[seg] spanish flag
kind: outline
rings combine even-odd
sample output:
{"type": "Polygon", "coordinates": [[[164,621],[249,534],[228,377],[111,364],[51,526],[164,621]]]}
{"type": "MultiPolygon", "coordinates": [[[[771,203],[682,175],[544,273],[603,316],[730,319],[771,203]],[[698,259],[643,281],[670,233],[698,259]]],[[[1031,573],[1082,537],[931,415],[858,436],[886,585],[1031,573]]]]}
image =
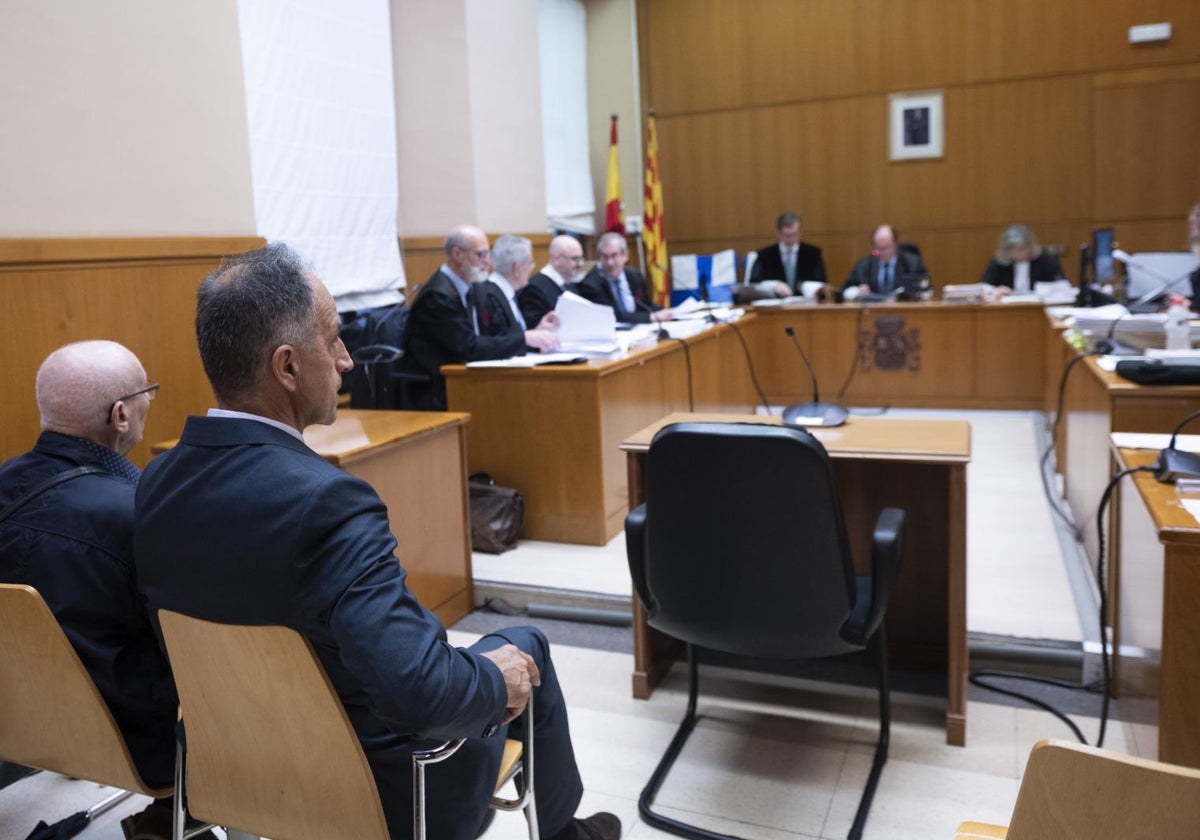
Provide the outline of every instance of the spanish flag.
{"type": "Polygon", "coordinates": [[[644,190],[643,226],[642,237],[645,249],[646,274],[650,287],[653,302],[659,306],[669,306],[670,284],[667,272],[669,266],[663,218],[663,197],[658,162],[658,149],[655,118],[651,112],[648,118],[644,190]]]}
{"type": "Polygon", "coordinates": [[[617,115],[613,114],[611,120],[610,145],[605,197],[605,232],[617,232],[624,235],[625,231],[624,223],[621,211],[621,194],[619,164],[618,160],[617,115]]]}

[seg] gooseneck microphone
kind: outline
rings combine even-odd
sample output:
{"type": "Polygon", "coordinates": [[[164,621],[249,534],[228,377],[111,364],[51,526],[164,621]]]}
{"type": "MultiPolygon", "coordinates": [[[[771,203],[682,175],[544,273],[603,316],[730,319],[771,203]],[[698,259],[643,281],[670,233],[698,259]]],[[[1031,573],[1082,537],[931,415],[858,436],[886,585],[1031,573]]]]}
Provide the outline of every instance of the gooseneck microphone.
{"type": "Polygon", "coordinates": [[[847,410],[835,404],[821,402],[819,396],[817,378],[813,368],[797,339],[793,327],[788,325],[785,330],[809,372],[812,388],[812,402],[792,404],[784,409],[782,417],[784,424],[801,427],[817,426],[828,427],[843,425],[849,416],[847,410]]]}
{"type": "Polygon", "coordinates": [[[1193,420],[1200,417],[1200,410],[1187,416],[1175,427],[1167,447],[1162,450],[1153,470],[1154,475],[1157,480],[1164,483],[1172,483],[1179,478],[1200,478],[1200,455],[1176,449],[1177,437],[1182,429],[1193,420]]]}
{"type": "MultiPolygon", "coordinates": [[[[662,322],[654,322],[652,319],[649,323],[653,324],[658,323],[655,333],[658,340],[671,339],[672,337],[669,332],[662,326],[662,322]]],[[[640,308],[648,313],[652,314],[658,310],[634,296],[633,299],[636,307],[640,308]]]]}

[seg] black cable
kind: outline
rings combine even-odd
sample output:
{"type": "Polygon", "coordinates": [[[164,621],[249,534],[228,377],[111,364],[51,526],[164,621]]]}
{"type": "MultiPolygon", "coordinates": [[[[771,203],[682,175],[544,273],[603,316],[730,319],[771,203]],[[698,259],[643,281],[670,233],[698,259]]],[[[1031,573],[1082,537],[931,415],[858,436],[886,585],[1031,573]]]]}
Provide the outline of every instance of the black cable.
{"type": "Polygon", "coordinates": [[[1122,478],[1134,473],[1153,471],[1149,465],[1124,469],[1110,479],[1102,495],[1097,512],[1097,528],[1098,546],[1096,580],[1099,592],[1099,606],[1098,610],[1102,668],[1102,677],[1099,683],[1076,683],[1028,674],[1004,671],[980,670],[970,672],[968,679],[974,685],[1027,702],[1054,715],[1067,725],[1081,743],[1087,744],[1086,738],[1075,724],[1063,713],[1046,702],[1016,691],[999,687],[983,681],[983,677],[1015,679],[1042,683],[1072,690],[1095,691],[1098,685],[1102,693],[1099,729],[1095,746],[1102,748],[1106,732],[1110,700],[1110,688],[1111,672],[1106,625],[1107,617],[1107,598],[1104,567],[1106,548],[1104,534],[1104,515],[1114,490],[1122,478]]]}
{"type": "Polygon", "coordinates": [[[692,365],[690,358],[690,349],[687,343],[683,338],[672,336],[668,333],[665,337],[671,340],[679,342],[684,352],[687,376],[688,412],[694,412],[693,379],[692,365]]]}
{"type": "Polygon", "coordinates": [[[854,331],[854,350],[851,368],[837,393],[835,403],[840,405],[858,369],[861,353],[860,341],[862,324],[867,305],[863,304],[858,307],[854,331]]]}
{"type": "Polygon", "coordinates": [[[759,398],[765,410],[769,413],[770,409],[769,403],[761,387],[757,378],[751,354],[746,341],[741,332],[732,319],[728,320],[724,320],[718,319],[714,316],[713,320],[719,323],[727,325],[731,327],[741,344],[745,357],[752,382],[759,398]]]}
{"type": "Polygon", "coordinates": [[[1090,356],[1099,355],[1095,351],[1076,353],[1063,369],[1058,388],[1056,408],[1050,432],[1050,439],[1039,461],[1039,472],[1045,495],[1051,509],[1071,531],[1074,539],[1078,541],[1082,540],[1082,532],[1079,526],[1074,523],[1069,512],[1062,507],[1052,488],[1050,476],[1047,470],[1050,456],[1053,452],[1056,444],[1064,410],[1065,388],[1070,372],[1076,364],[1090,356]]]}

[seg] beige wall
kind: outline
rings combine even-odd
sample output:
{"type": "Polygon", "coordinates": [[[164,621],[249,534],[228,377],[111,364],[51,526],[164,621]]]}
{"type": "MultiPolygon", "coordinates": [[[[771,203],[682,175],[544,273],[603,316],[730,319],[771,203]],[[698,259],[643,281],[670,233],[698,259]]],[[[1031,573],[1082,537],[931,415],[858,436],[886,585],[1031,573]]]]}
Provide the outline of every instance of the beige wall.
{"type": "Polygon", "coordinates": [[[475,223],[490,231],[536,232],[545,229],[546,219],[537,51],[537,0],[391,0],[396,104],[400,234],[404,237],[440,236],[457,223],[475,223]]]}
{"type": "Polygon", "coordinates": [[[0,237],[75,236],[252,235],[255,231],[236,0],[112,0],[102,3],[91,0],[6,0],[0,7],[0,104],[0,237]]]}
{"type": "Polygon", "coordinates": [[[477,223],[488,231],[532,232],[546,230],[545,179],[539,73],[537,0],[467,0],[467,58],[472,120],[477,223]]]}
{"type": "Polygon", "coordinates": [[[588,89],[592,171],[597,211],[596,230],[602,233],[604,220],[610,120],[612,114],[618,115],[619,154],[624,214],[640,216],[642,212],[641,110],[639,93],[636,39],[636,0],[586,0],[588,53],[587,58],[588,89]]]}

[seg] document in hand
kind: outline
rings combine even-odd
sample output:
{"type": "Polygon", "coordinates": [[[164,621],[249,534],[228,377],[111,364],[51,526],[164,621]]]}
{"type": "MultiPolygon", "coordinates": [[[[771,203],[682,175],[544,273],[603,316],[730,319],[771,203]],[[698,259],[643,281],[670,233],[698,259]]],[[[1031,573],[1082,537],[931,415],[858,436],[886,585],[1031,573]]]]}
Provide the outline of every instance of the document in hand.
{"type": "Polygon", "coordinates": [[[560,321],[558,333],[563,352],[586,352],[609,353],[619,349],[616,334],[616,322],[614,310],[608,306],[595,304],[567,290],[559,298],[555,309],[560,321]]]}

